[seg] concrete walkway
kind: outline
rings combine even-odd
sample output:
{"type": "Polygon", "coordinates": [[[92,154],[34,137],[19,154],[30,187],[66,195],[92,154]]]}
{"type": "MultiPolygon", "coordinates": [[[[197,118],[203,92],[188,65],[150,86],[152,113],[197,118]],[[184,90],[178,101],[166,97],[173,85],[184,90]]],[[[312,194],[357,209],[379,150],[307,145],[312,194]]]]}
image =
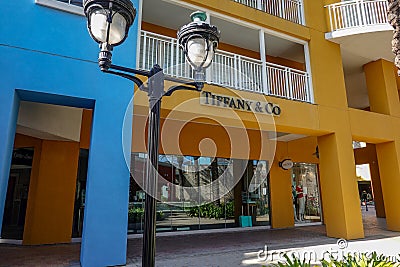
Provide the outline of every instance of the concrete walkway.
{"type": "MultiPolygon", "coordinates": [[[[325,228],[322,224],[317,226],[306,226],[288,229],[273,230],[262,228],[238,228],[223,232],[213,231],[205,233],[201,231],[181,233],[164,233],[157,236],[156,266],[222,266],[261,266],[266,263],[259,252],[268,248],[268,253],[284,250],[299,251],[320,251],[338,249],[337,239],[326,237],[325,228]]],[[[79,266],[80,243],[67,244],[34,246],[20,246],[0,244],[0,266],[79,266]]],[[[358,241],[351,241],[346,249],[366,250],[376,250],[389,256],[400,254],[400,233],[385,230],[385,220],[375,218],[374,209],[370,208],[368,212],[363,210],[364,227],[366,238],[358,241]]],[[[141,258],[142,242],[141,238],[128,239],[127,266],[141,266],[141,258]]]]}

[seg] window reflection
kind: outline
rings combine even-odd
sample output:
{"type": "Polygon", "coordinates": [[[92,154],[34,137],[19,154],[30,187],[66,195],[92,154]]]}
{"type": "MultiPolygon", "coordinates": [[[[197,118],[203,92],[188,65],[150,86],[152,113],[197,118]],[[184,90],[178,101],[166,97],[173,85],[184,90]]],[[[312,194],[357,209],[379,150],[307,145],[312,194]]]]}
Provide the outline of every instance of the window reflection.
{"type": "MultiPolygon", "coordinates": [[[[156,229],[158,232],[163,231],[175,231],[218,228],[234,227],[234,194],[226,186],[226,181],[233,179],[233,173],[231,161],[227,159],[217,158],[188,156],[166,155],[160,155],[158,173],[159,173],[157,197],[157,214],[156,229]],[[224,195],[219,199],[218,195],[224,195]],[[178,187],[173,185],[181,185],[178,187]]],[[[133,153],[132,158],[131,171],[132,175],[131,179],[128,232],[131,233],[140,233],[143,231],[144,201],[144,192],[141,188],[140,184],[144,185],[145,173],[146,154],[140,153],[133,153]]]]}
{"type": "Polygon", "coordinates": [[[270,225],[270,208],[269,175],[268,162],[260,160],[250,160],[243,178],[242,203],[242,215],[247,216],[251,216],[252,221],[252,225],[270,225]]]}

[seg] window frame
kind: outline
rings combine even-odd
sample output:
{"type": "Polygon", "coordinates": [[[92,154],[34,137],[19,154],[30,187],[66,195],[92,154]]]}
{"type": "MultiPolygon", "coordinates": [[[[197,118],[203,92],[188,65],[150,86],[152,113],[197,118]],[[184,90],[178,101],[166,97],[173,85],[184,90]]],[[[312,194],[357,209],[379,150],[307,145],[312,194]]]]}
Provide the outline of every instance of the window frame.
{"type": "Polygon", "coordinates": [[[83,7],[74,5],[56,0],[35,0],[35,3],[39,5],[63,11],[77,15],[84,16],[83,7]]]}

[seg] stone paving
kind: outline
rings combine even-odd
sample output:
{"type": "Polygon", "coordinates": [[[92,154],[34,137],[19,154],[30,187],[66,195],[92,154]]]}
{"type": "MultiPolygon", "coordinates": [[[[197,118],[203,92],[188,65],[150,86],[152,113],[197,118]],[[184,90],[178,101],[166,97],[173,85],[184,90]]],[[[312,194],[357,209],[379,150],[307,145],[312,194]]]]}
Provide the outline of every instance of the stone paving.
{"type": "MultiPolygon", "coordinates": [[[[285,229],[245,228],[235,228],[225,232],[213,231],[205,233],[201,231],[182,233],[164,233],[157,236],[156,261],[156,266],[207,266],[211,267],[238,266],[262,266],[261,262],[256,262],[258,251],[263,249],[266,244],[270,249],[300,248],[304,247],[331,244],[336,244],[337,239],[326,237],[325,227],[321,225],[316,226],[307,226],[285,229]]],[[[75,243],[67,244],[32,246],[24,246],[0,244],[0,266],[79,266],[80,243],[75,243]]],[[[367,212],[363,209],[363,217],[366,240],[372,240],[393,237],[400,237],[400,233],[385,230],[385,219],[376,219],[373,207],[367,212]]],[[[127,261],[127,266],[141,266],[141,258],[142,242],[141,238],[137,237],[128,240],[127,261]]]]}

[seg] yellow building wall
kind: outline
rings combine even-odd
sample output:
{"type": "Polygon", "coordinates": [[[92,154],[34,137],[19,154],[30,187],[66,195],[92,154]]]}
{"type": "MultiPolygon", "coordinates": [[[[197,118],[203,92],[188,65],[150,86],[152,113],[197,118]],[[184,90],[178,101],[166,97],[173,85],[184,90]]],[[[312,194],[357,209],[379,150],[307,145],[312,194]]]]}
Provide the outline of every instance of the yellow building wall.
{"type": "Polygon", "coordinates": [[[347,108],[347,100],[341,54],[339,45],[332,42],[327,41],[323,32],[317,31],[311,28],[311,39],[309,43],[310,49],[310,54],[311,68],[313,80],[313,85],[315,102],[320,105],[341,108],[347,108]]]}
{"type": "Polygon", "coordinates": [[[79,152],[80,148],[88,149],[90,145],[90,140],[92,117],[92,110],[84,110],[82,114],[81,136],[80,143],[76,142],[70,142],[43,140],[36,138],[19,134],[16,134],[14,148],[30,147],[34,147],[34,156],[32,165],[24,230],[23,243],[27,245],[61,243],[70,242],[71,240],[76,183],[78,166],[79,152]]]}
{"type": "MultiPolygon", "coordinates": [[[[342,66],[339,46],[326,41],[323,33],[312,30],[316,37],[310,46],[310,53],[314,62],[312,66],[315,99],[318,105],[303,103],[241,91],[232,90],[206,84],[204,90],[219,94],[257,101],[274,103],[279,105],[282,111],[281,115],[272,119],[252,113],[200,105],[198,92],[176,92],[172,98],[163,98],[162,109],[162,114],[164,118],[186,121],[196,120],[210,124],[210,119],[215,121],[227,128],[245,128],[264,131],[274,131],[317,136],[328,136],[332,133],[341,132],[333,138],[327,138],[324,144],[328,147],[334,148],[334,153],[327,157],[333,159],[336,164],[332,166],[330,160],[325,160],[321,167],[321,180],[325,178],[328,182],[321,181],[321,188],[322,194],[328,196],[323,199],[324,211],[328,210],[331,216],[325,216],[325,222],[329,227],[328,235],[336,237],[355,238],[363,237],[361,211],[349,213],[351,209],[359,206],[357,183],[355,179],[355,165],[351,142],[352,138],[342,66]],[[347,215],[340,219],[332,215],[337,213],[347,215]],[[336,197],[341,198],[340,205],[336,205],[336,197]],[[336,62],[336,64],[326,64],[326,58],[331,62],[336,62]],[[327,195],[326,191],[332,193],[327,195]]],[[[291,190],[290,179],[275,180],[282,176],[288,176],[288,172],[282,174],[275,161],[271,169],[271,205],[291,207],[291,190]]],[[[293,225],[293,209],[277,210],[273,215],[272,227],[278,228],[293,225]]],[[[147,97],[144,93],[136,91],[134,114],[147,116],[147,97]]],[[[188,154],[199,153],[197,149],[189,150],[187,141],[180,144],[188,154]]],[[[143,125],[137,129],[134,122],[134,143],[141,140],[135,132],[138,130],[142,133],[143,125]]],[[[315,143],[311,147],[307,157],[303,162],[307,162],[316,149],[315,143]]],[[[243,153],[231,153],[231,158],[243,158],[243,153]]],[[[245,148],[245,142],[234,143],[236,147],[245,148]]],[[[201,135],[201,131],[208,131],[206,126],[202,130],[198,129],[196,133],[201,135]]],[[[321,150],[329,154],[331,149],[321,150]]],[[[226,156],[226,154],[217,154],[217,156],[226,156]]],[[[188,141],[193,143],[194,139],[192,138],[188,141]]],[[[184,134],[180,138],[185,139],[184,134]]],[[[258,142],[250,142],[254,145],[258,142]]],[[[167,89],[170,84],[166,83],[167,89]]],[[[291,147],[292,151],[297,150],[291,147]]]]}
{"type": "MultiPolygon", "coordinates": [[[[304,7],[305,16],[306,24],[307,27],[322,32],[328,32],[328,25],[326,19],[327,12],[324,6],[328,4],[333,1],[325,0],[326,1],[320,0],[316,0],[318,1],[303,1],[304,7]]],[[[339,1],[341,0],[337,0],[335,1],[339,1]]]]}
{"type": "MultiPolygon", "coordinates": [[[[274,103],[280,106],[282,110],[281,115],[273,118],[264,114],[248,112],[205,105],[200,105],[200,96],[198,92],[186,91],[176,92],[170,97],[163,97],[161,116],[168,119],[181,121],[185,122],[193,120],[210,123],[210,119],[226,127],[234,127],[268,131],[272,130],[275,131],[318,136],[330,132],[324,130],[319,126],[318,105],[313,105],[306,103],[268,96],[261,94],[257,94],[246,91],[242,91],[206,84],[203,91],[208,91],[216,94],[229,96],[237,98],[248,99],[252,101],[269,102],[274,103]]],[[[134,101],[134,115],[148,116],[148,101],[146,93],[136,90],[134,101]]],[[[165,88],[169,88],[172,84],[166,82],[165,88]]],[[[133,131],[142,131],[141,127],[133,131]]],[[[132,141],[136,142],[135,137],[132,141]]]]}
{"type": "Polygon", "coordinates": [[[288,149],[288,154],[290,158],[293,162],[304,163],[312,163],[316,164],[320,163],[315,153],[318,144],[317,142],[317,138],[315,137],[306,137],[300,139],[294,140],[287,143],[288,149]]]}
{"type": "MultiPolygon", "coordinates": [[[[278,168],[277,161],[284,157],[292,157],[294,161],[305,162],[319,162],[312,155],[315,151],[317,136],[320,158],[319,163],[322,201],[328,236],[359,239],[364,236],[357,184],[355,177],[355,161],[352,146],[352,140],[367,141],[371,143],[382,144],[377,146],[378,158],[384,160],[387,153],[390,157],[378,167],[385,166],[380,172],[386,176],[397,177],[392,179],[386,178],[382,183],[383,194],[390,193],[394,185],[398,185],[397,179],[400,175],[400,170],[396,168],[389,169],[387,162],[398,165],[397,141],[393,143],[399,131],[400,122],[391,116],[397,116],[397,106],[392,104],[395,98],[398,102],[399,96],[391,92],[381,92],[376,89],[374,93],[388,96],[383,107],[383,113],[389,113],[384,110],[388,105],[392,112],[386,115],[352,109],[348,108],[340,46],[325,39],[325,34],[329,29],[325,6],[340,1],[336,0],[304,1],[306,26],[299,25],[234,2],[230,0],[186,0],[185,2],[257,25],[263,28],[283,33],[309,42],[309,48],[313,90],[315,101],[314,105],[244,92],[239,92],[214,86],[206,85],[204,90],[227,95],[237,95],[241,98],[274,102],[280,105],[283,114],[274,118],[274,127],[269,120],[265,121],[245,112],[238,112],[234,114],[228,110],[199,105],[197,92],[176,92],[172,98],[163,99],[162,114],[164,118],[186,121],[192,121],[193,116],[200,116],[197,122],[210,118],[227,127],[245,127],[249,129],[268,131],[275,127],[275,131],[314,136],[314,140],[301,140],[278,145],[275,159],[271,168],[271,197],[273,218],[272,227],[288,227],[293,225],[293,209],[276,209],[280,206],[291,207],[290,174],[278,168]]],[[[375,87],[385,91],[395,86],[397,90],[396,80],[391,80],[388,63],[380,62],[382,70],[375,72],[376,65],[371,68],[371,84],[376,83],[375,87]],[[374,73],[378,73],[382,78],[373,78],[374,73]]],[[[195,132],[185,128],[182,140],[191,141],[180,143],[185,153],[199,153],[195,143],[207,135],[207,127],[198,127],[195,132]],[[196,138],[188,138],[196,134],[196,138]]],[[[147,115],[147,97],[138,92],[135,96],[135,115],[147,115]]],[[[386,211],[391,210],[390,229],[397,229],[395,222],[399,214],[394,212],[394,204],[385,205],[386,211]]],[[[218,149],[222,155],[227,155],[228,146],[218,149]]],[[[139,135],[134,133],[133,143],[139,135]]],[[[232,155],[233,159],[241,153],[232,155]]],[[[245,147],[244,143],[238,147],[245,147]]],[[[141,150],[146,146],[142,144],[141,150]]]]}
{"type": "Polygon", "coordinates": [[[400,117],[400,106],[396,80],[395,76],[393,74],[393,63],[382,59],[377,60],[364,65],[364,70],[367,84],[369,100],[370,104],[370,110],[373,112],[400,117]]]}
{"type": "Polygon", "coordinates": [[[276,156],[271,166],[270,173],[270,189],[271,211],[271,228],[285,228],[294,226],[294,215],[292,195],[291,170],[284,170],[279,167],[279,161],[290,157],[288,153],[288,148],[287,143],[282,142],[278,142],[276,152],[276,156]]]}
{"type": "Polygon", "coordinates": [[[376,145],[377,155],[378,159],[382,190],[384,201],[385,208],[386,222],[388,230],[396,231],[400,231],[400,213],[398,195],[398,189],[400,186],[400,138],[396,138],[395,141],[379,144],[376,145]]]}
{"type": "Polygon", "coordinates": [[[348,111],[348,116],[350,120],[350,126],[352,132],[353,140],[376,144],[386,142],[394,139],[394,137],[396,134],[392,126],[393,122],[392,118],[390,116],[382,114],[367,111],[349,108],[348,111]]]}
{"type": "Polygon", "coordinates": [[[385,209],[387,227],[389,230],[400,231],[400,210],[396,204],[398,200],[394,198],[397,193],[395,189],[400,187],[400,149],[398,133],[400,132],[400,107],[397,83],[397,79],[393,70],[393,63],[382,59],[369,63],[364,66],[371,110],[385,115],[385,124],[383,129],[390,133],[391,137],[389,142],[376,144],[376,149],[379,166],[380,178],[385,209]]]}
{"type": "Polygon", "coordinates": [[[34,147],[34,155],[30,180],[23,238],[23,244],[28,245],[70,242],[71,238],[74,201],[79,152],[79,143],[73,142],[52,141],[44,140],[18,134],[16,134],[14,147],[34,147]]]}
{"type": "MultiPolygon", "coordinates": [[[[161,119],[161,136],[159,153],[172,155],[176,154],[185,155],[201,156],[243,159],[262,159],[267,160],[272,157],[269,151],[275,150],[274,142],[267,142],[268,133],[255,130],[232,127],[215,124],[210,120],[208,124],[194,121],[190,122],[161,119]]],[[[133,124],[132,152],[145,152],[147,149],[147,135],[146,116],[134,115],[133,124]]]]}
{"type": "MultiPolygon", "coordinates": [[[[352,238],[358,238],[363,237],[361,213],[359,206],[357,183],[355,179],[355,162],[351,143],[353,134],[351,130],[344,77],[340,50],[340,46],[325,39],[325,32],[327,28],[323,1],[307,1],[305,6],[307,27],[298,25],[233,2],[229,0],[213,1],[200,1],[192,0],[187,2],[251,22],[260,26],[297,37],[304,40],[309,40],[309,45],[313,90],[316,105],[287,100],[241,91],[237,91],[210,85],[206,85],[204,90],[219,94],[265,102],[267,101],[279,104],[282,110],[281,115],[270,120],[249,113],[200,105],[197,92],[176,92],[172,98],[164,98],[162,106],[163,110],[162,114],[164,118],[186,121],[192,121],[193,117],[200,118],[210,118],[227,128],[245,128],[264,131],[274,131],[315,136],[321,139],[324,148],[320,150],[320,154],[325,154],[320,165],[321,177],[321,187],[325,216],[329,236],[352,238]],[[342,214],[341,220],[335,214],[342,214]],[[350,211],[358,208],[359,212],[350,211]],[[335,201],[338,197],[340,205],[335,201]]],[[[280,203],[275,209],[279,206],[290,207],[292,202],[289,172],[283,172],[277,166],[278,155],[271,168],[271,204],[280,203]]],[[[295,161],[308,162],[316,162],[312,155],[316,149],[315,140],[313,145],[308,146],[310,151],[306,152],[300,149],[307,144],[291,144],[284,148],[278,149],[277,153],[289,154],[295,156],[295,161]]],[[[292,209],[273,211],[272,227],[287,227],[293,225],[293,213],[292,209]]],[[[147,97],[144,93],[136,92],[135,97],[135,115],[146,115],[147,97]]],[[[191,151],[187,141],[180,144],[185,152],[200,153],[195,147],[191,151]]],[[[188,130],[182,135],[181,140],[194,135],[188,130]]],[[[195,132],[200,136],[202,131],[207,131],[207,127],[199,127],[195,132]]],[[[242,158],[242,153],[231,153],[231,158],[242,158]]],[[[246,143],[233,144],[241,148],[246,148],[246,143]]],[[[190,138],[189,142],[196,143],[200,139],[190,138]]],[[[257,141],[251,143],[257,145],[257,141]]],[[[226,152],[220,154],[226,156],[226,152]]],[[[138,139],[134,137],[133,142],[138,139]]],[[[370,116],[366,115],[365,120],[370,116]]]]}
{"type": "Polygon", "coordinates": [[[333,237],[351,239],[364,237],[357,183],[355,177],[356,173],[354,155],[352,145],[352,138],[349,120],[346,112],[332,108],[324,108],[320,107],[320,123],[324,128],[332,130],[333,134],[326,135],[318,137],[318,143],[320,159],[320,183],[321,187],[324,216],[326,225],[327,235],[333,237]]]}
{"type": "Polygon", "coordinates": [[[71,242],[73,210],[79,152],[79,143],[73,142],[64,142],[43,140],[42,143],[38,175],[36,176],[31,176],[25,226],[24,231],[23,244],[29,245],[38,244],[45,244],[71,242]]]}

